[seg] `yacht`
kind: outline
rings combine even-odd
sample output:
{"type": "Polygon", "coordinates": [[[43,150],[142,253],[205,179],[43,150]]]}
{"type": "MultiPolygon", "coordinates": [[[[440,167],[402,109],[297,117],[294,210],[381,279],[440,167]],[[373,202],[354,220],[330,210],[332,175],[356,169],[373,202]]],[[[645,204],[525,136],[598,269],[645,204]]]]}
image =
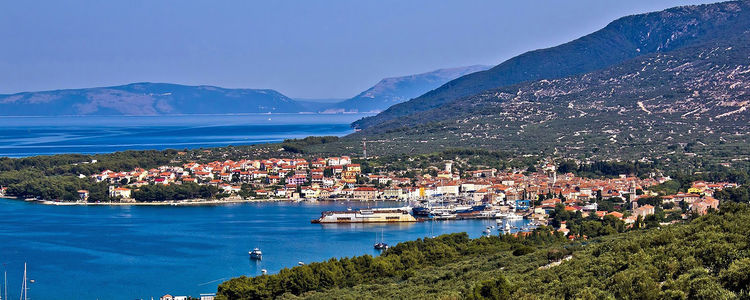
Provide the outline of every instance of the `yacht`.
{"type": "Polygon", "coordinates": [[[261,260],[262,258],[262,253],[260,249],[258,248],[254,248],[253,250],[249,252],[250,258],[256,260],[261,260]]]}

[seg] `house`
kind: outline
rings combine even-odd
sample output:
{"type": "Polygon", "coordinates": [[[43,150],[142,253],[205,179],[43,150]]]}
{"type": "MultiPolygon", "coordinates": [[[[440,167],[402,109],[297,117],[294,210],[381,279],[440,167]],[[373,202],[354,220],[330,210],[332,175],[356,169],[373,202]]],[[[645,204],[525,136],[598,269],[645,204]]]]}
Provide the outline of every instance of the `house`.
{"type": "Polygon", "coordinates": [[[448,195],[452,195],[457,196],[459,193],[459,185],[455,183],[448,183],[441,185],[437,186],[437,191],[439,194],[448,195]]]}
{"type": "Polygon", "coordinates": [[[117,187],[119,188],[110,187],[110,197],[127,199],[131,198],[131,190],[127,188],[117,187]]]}
{"type": "Polygon", "coordinates": [[[654,206],[648,205],[643,205],[645,206],[638,207],[633,210],[633,214],[636,216],[640,216],[640,217],[644,218],[649,215],[654,214],[655,210],[654,206]]]}
{"type": "Polygon", "coordinates": [[[360,187],[355,189],[354,188],[353,194],[354,198],[361,199],[367,199],[367,200],[376,198],[378,191],[376,188],[370,187],[360,187]]]}
{"type": "Polygon", "coordinates": [[[551,198],[553,199],[548,199],[544,200],[541,202],[541,206],[544,208],[554,208],[556,205],[561,203],[561,200],[557,198],[551,198]]]}
{"type": "Polygon", "coordinates": [[[711,197],[706,197],[706,198],[698,202],[693,203],[690,208],[691,211],[696,213],[700,215],[705,215],[708,211],[710,209],[718,209],[719,204],[719,200],[716,199],[711,197]]]}
{"type": "Polygon", "coordinates": [[[687,194],[683,193],[679,193],[677,194],[672,196],[671,201],[679,203],[680,202],[685,202],[683,203],[691,204],[700,200],[700,195],[696,194],[687,193],[687,194]]]}
{"type": "Polygon", "coordinates": [[[89,195],[89,191],[87,190],[78,190],[77,192],[80,200],[84,202],[88,201],[89,195]]]}
{"type": "Polygon", "coordinates": [[[200,300],[215,300],[215,294],[200,294],[200,300]]]}
{"type": "Polygon", "coordinates": [[[560,228],[556,231],[560,232],[565,236],[567,236],[568,235],[570,231],[567,227],[566,221],[562,221],[560,225],[560,228]]]}
{"type": "Polygon", "coordinates": [[[614,211],[609,213],[606,215],[610,215],[613,216],[618,219],[622,219],[623,218],[623,214],[619,212],[614,211]]]}
{"type": "Polygon", "coordinates": [[[286,183],[292,185],[301,185],[307,182],[307,176],[303,175],[294,175],[290,177],[287,177],[286,179],[286,183]]]}
{"type": "Polygon", "coordinates": [[[401,199],[406,196],[402,188],[391,188],[389,189],[385,189],[383,193],[384,198],[391,199],[401,199]]]}
{"type": "Polygon", "coordinates": [[[344,172],[344,176],[347,177],[356,177],[361,171],[360,165],[358,164],[350,164],[346,166],[346,171],[344,172]]]}
{"type": "Polygon", "coordinates": [[[330,166],[339,166],[341,165],[340,160],[341,162],[341,158],[339,157],[331,157],[327,158],[327,165],[330,166]]]}

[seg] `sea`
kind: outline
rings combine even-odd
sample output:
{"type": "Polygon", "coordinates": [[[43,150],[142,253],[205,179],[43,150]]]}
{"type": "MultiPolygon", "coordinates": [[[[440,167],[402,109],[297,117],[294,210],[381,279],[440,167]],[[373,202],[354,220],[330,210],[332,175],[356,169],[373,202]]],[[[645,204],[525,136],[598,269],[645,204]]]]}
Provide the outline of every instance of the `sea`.
{"type": "MultiPolygon", "coordinates": [[[[447,233],[466,232],[472,237],[479,237],[487,227],[496,224],[489,220],[462,220],[393,224],[311,224],[323,211],[376,207],[391,207],[404,205],[396,202],[272,202],[206,206],[54,206],[0,198],[0,276],[7,274],[7,286],[0,288],[3,298],[7,287],[9,300],[20,296],[24,263],[27,267],[29,299],[157,299],[165,294],[198,296],[204,293],[215,293],[220,283],[237,276],[259,276],[264,268],[270,274],[305,263],[361,255],[379,255],[372,245],[380,240],[390,244],[447,233]],[[262,261],[251,261],[247,252],[257,247],[265,253],[262,261]]],[[[333,115],[303,114],[242,114],[238,115],[140,116],[0,117],[0,156],[20,157],[66,153],[104,153],[132,149],[179,149],[265,143],[316,135],[345,135],[351,133],[350,122],[368,115],[358,114],[333,115]]]]}
{"type": "MultiPolygon", "coordinates": [[[[157,299],[165,294],[198,296],[203,293],[215,293],[220,283],[234,277],[260,275],[264,268],[270,274],[305,263],[362,255],[379,255],[372,245],[381,241],[391,244],[449,233],[466,232],[472,237],[480,237],[488,226],[496,225],[494,220],[458,220],[392,224],[312,224],[310,220],[318,218],[323,211],[354,208],[403,206],[403,202],[277,202],[249,203],[213,206],[53,206],[11,199],[0,199],[0,262],[7,273],[9,300],[20,296],[24,264],[27,263],[28,294],[31,299],[152,299],[157,299]],[[263,251],[263,258],[260,262],[249,259],[248,251],[256,247],[263,251]]],[[[514,225],[521,227],[528,221],[523,220],[514,225]]],[[[490,234],[497,235],[499,231],[495,227],[490,234]]]]}
{"type": "Polygon", "coordinates": [[[164,149],[188,149],[234,145],[245,145],[276,142],[291,138],[301,138],[313,135],[321,136],[326,135],[342,136],[354,132],[349,123],[372,114],[285,114],[187,115],[151,116],[82,116],[30,117],[0,116],[0,157],[19,157],[68,153],[106,153],[125,150],[164,149]]]}

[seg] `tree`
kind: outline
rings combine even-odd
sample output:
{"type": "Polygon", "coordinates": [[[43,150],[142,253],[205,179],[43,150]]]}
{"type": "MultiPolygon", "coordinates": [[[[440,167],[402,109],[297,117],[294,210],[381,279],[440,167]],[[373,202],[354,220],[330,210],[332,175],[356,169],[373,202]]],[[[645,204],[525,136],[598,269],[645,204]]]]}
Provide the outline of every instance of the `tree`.
{"type": "Polygon", "coordinates": [[[499,275],[498,277],[492,280],[487,280],[480,283],[475,286],[472,293],[468,299],[489,299],[498,300],[511,299],[512,288],[510,284],[507,280],[503,275],[499,275]]]}

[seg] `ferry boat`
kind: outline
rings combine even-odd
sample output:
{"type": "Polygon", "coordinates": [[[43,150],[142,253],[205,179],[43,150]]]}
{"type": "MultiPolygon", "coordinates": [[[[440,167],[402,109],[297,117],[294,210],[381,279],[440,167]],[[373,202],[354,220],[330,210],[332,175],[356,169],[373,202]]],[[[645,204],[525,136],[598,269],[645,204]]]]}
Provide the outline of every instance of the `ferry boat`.
{"type": "Polygon", "coordinates": [[[326,211],[322,213],[320,218],[310,221],[313,223],[379,223],[402,222],[415,222],[417,221],[406,209],[388,208],[382,208],[378,209],[367,209],[347,211],[326,211]]]}

